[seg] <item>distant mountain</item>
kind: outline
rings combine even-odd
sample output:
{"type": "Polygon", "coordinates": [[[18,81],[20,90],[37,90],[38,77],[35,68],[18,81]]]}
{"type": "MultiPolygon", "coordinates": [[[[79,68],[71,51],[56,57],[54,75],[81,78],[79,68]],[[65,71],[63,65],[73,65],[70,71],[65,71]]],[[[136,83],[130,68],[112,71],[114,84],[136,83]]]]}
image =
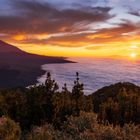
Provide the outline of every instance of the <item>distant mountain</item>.
{"type": "Polygon", "coordinates": [[[22,53],[22,51],[16,47],[4,42],[0,40],[0,53],[7,53],[11,52],[16,53],[22,53]]]}
{"type": "Polygon", "coordinates": [[[37,55],[25,52],[14,46],[9,44],[2,41],[0,41],[0,88],[6,87],[25,86],[32,84],[34,84],[36,81],[37,76],[42,76],[40,75],[44,73],[43,72],[40,68],[42,64],[53,63],[69,63],[70,61],[64,59],[66,58],[58,57],[53,57],[37,55]]]}
{"type": "Polygon", "coordinates": [[[0,67],[2,67],[2,65],[7,65],[11,67],[12,69],[13,67],[14,66],[19,67],[23,67],[27,66],[36,65],[36,63],[41,63],[39,64],[46,63],[59,63],[70,62],[61,57],[52,57],[44,56],[33,54],[32,54],[25,52],[14,46],[9,44],[2,41],[0,41],[0,67]]]}

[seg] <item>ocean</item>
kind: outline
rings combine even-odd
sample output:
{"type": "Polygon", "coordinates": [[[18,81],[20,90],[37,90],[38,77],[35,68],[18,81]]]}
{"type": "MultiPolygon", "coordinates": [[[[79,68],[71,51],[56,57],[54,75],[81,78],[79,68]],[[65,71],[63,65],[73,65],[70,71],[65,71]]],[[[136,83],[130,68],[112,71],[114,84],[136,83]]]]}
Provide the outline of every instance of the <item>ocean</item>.
{"type": "Polygon", "coordinates": [[[53,79],[55,79],[58,84],[60,88],[59,90],[61,91],[63,85],[66,83],[69,90],[71,90],[74,83],[76,72],[79,72],[80,82],[84,84],[84,90],[85,94],[90,94],[99,89],[105,86],[119,82],[129,82],[133,83],[137,85],[140,85],[140,61],[123,60],[119,59],[113,59],[105,58],[107,59],[99,58],[69,58],[69,60],[73,61],[78,63],[74,63],[54,64],[45,64],[41,66],[42,69],[46,71],[43,75],[37,78],[38,83],[40,84],[45,82],[47,72],[49,72],[51,73],[53,79]]]}

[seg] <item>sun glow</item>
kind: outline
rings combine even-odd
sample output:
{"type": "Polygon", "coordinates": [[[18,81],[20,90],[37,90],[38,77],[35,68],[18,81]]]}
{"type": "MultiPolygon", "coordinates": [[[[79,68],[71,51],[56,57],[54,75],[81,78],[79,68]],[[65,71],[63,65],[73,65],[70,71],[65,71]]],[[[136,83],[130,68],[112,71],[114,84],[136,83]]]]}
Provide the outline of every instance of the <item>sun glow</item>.
{"type": "Polygon", "coordinates": [[[139,48],[135,45],[130,46],[131,49],[135,49],[139,48]]]}
{"type": "Polygon", "coordinates": [[[137,54],[135,53],[131,53],[130,56],[132,58],[136,58],[137,56],[137,54]]]}

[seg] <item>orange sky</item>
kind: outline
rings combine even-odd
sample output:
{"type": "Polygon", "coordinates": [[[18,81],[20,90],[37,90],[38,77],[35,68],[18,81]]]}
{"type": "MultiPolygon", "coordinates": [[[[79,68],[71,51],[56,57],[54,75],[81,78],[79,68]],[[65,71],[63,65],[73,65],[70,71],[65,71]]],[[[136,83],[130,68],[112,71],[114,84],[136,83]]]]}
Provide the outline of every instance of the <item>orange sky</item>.
{"type": "MultiPolygon", "coordinates": [[[[118,31],[118,33],[112,28],[108,32],[102,31],[100,31],[104,33],[90,33],[81,37],[81,35],[77,41],[76,39],[79,35],[74,35],[74,37],[71,35],[66,35],[52,39],[52,41],[50,37],[50,44],[41,43],[35,44],[37,43],[21,44],[17,42],[19,41],[26,40],[26,35],[20,35],[14,36],[14,39],[13,44],[24,50],[28,52],[44,55],[57,56],[65,56],[69,57],[76,56],[80,56],[87,57],[85,56],[96,57],[116,57],[116,56],[128,58],[133,56],[131,55],[135,53],[135,57],[138,59],[140,55],[140,39],[139,35],[135,34],[134,36],[130,31],[130,35],[118,35],[123,33],[123,31],[118,31]]],[[[43,35],[38,35],[37,38],[41,39],[48,36],[49,35],[45,34],[43,35]]],[[[118,28],[114,29],[118,30],[118,28]]]]}
{"type": "Polygon", "coordinates": [[[0,13],[0,37],[2,40],[14,45],[25,51],[32,53],[44,55],[55,56],[63,56],[70,57],[74,56],[93,57],[116,57],[121,58],[140,59],[140,4],[140,0],[128,0],[127,6],[123,6],[127,3],[123,0],[112,1],[114,0],[107,0],[103,2],[102,1],[98,2],[97,0],[89,0],[88,2],[77,0],[76,3],[74,0],[67,1],[61,0],[54,0],[50,1],[46,0],[42,0],[34,2],[30,0],[28,2],[27,0],[17,1],[2,0],[0,7],[0,10],[5,11],[5,12],[0,13]]]}
{"type": "Polygon", "coordinates": [[[64,56],[68,57],[77,56],[84,57],[88,56],[93,57],[114,57],[118,56],[123,57],[130,57],[131,55],[131,54],[135,53],[138,58],[140,54],[140,52],[139,43],[137,46],[137,43],[123,43],[123,42],[119,44],[110,44],[96,45],[98,46],[94,45],[88,44],[92,46],[86,48],[84,47],[76,47],[71,48],[67,47],[63,47],[47,45],[43,45],[29,44],[22,44],[24,45],[13,43],[14,45],[19,46],[19,48],[25,51],[32,53],[44,55],[55,56],[64,56]],[[95,49],[96,48],[98,49],[95,49]]]}

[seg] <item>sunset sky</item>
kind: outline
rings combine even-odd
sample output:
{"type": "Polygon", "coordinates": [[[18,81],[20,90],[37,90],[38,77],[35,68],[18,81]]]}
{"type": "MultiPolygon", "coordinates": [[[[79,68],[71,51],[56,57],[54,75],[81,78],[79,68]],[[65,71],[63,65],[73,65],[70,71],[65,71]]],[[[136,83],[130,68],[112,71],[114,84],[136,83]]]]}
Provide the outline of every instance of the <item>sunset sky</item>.
{"type": "Polygon", "coordinates": [[[78,56],[113,57],[123,57],[140,58],[140,0],[0,0],[0,39],[16,46],[28,52],[45,55],[56,56],[78,56]]]}

